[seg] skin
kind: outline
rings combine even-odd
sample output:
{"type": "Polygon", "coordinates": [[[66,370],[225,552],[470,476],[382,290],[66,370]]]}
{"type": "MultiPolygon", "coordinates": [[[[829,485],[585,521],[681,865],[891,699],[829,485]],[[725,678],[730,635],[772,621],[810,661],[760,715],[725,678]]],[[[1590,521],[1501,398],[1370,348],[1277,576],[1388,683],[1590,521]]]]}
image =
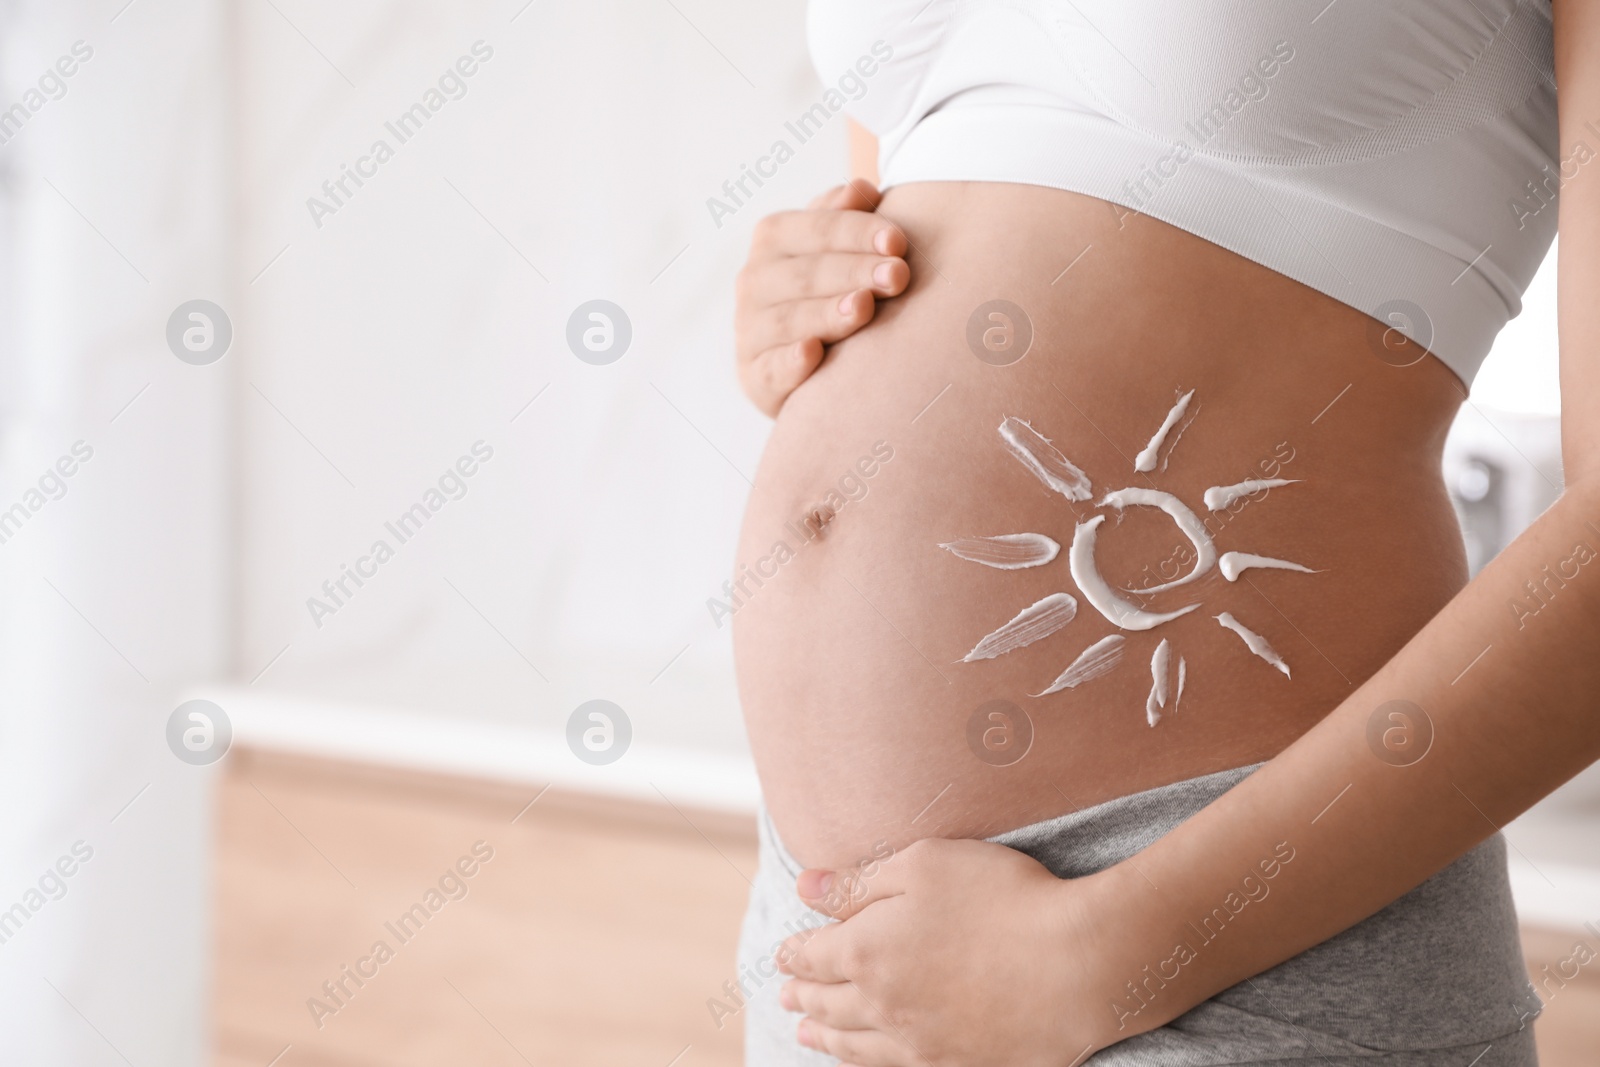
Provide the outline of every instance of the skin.
{"type": "MultiPolygon", "coordinates": [[[[1406,606],[1365,604],[1345,627],[1383,627],[1396,610],[1411,613],[1398,630],[1327,654],[1347,678],[1344,692],[1318,691],[1325,705],[1261,745],[1277,750],[1266,766],[1197,816],[1132,859],[1089,877],[1062,882],[1017,852],[967,839],[1035,816],[1027,798],[1040,792],[1025,772],[991,780],[956,806],[960,814],[917,823],[888,813],[894,801],[912,800],[905,768],[940,759],[938,706],[924,703],[920,720],[901,722],[893,772],[872,757],[870,744],[823,746],[845,770],[832,779],[803,742],[782,752],[762,739],[785,743],[783,705],[762,690],[765,667],[746,668],[750,653],[779,654],[762,640],[759,608],[785,596],[776,582],[739,613],[753,639],[739,649],[742,686],[755,691],[752,740],[780,833],[813,869],[802,874],[796,889],[804,900],[851,899],[833,911],[843,922],[787,946],[782,966],[798,978],[784,989],[785,1005],[802,1012],[800,1040],[853,1064],[1032,1064],[1066,1067],[1100,1048],[1170,1021],[1188,1008],[1360,921],[1437,872],[1600,756],[1600,663],[1591,652],[1600,640],[1600,568],[1586,563],[1532,614],[1512,607],[1527,602],[1526,582],[1547,580],[1546,566],[1570,573],[1576,545],[1600,546],[1600,319],[1592,296],[1600,287],[1600,185],[1580,179],[1562,192],[1559,280],[1566,489],[1559,501],[1468,585],[1460,573],[1417,577],[1408,565],[1387,576],[1407,590],[1406,606]],[[1137,1015],[1111,1007],[1145,965],[1167,958],[1186,936],[1190,916],[1203,915],[1235,888],[1239,876],[1285,845],[1296,855],[1273,880],[1273,905],[1245,909],[1234,921],[1238,934],[1209,945],[1137,1015]],[[1422,708],[1434,735],[1425,756],[1402,767],[1380,758],[1368,741],[1368,725],[1380,704],[1407,699],[1422,708]],[[891,825],[896,852],[866,879],[846,867],[863,834],[891,825]],[[851,822],[851,803],[870,808],[862,826],[851,822]],[[762,701],[777,709],[763,722],[762,701]],[[841,829],[825,829],[841,813],[841,829]]],[[[1366,535],[1387,525],[1426,542],[1439,532],[1414,525],[1430,518],[1430,506],[1373,506],[1372,496],[1397,477],[1405,481],[1412,452],[1389,453],[1398,471],[1293,472],[1307,483],[1284,491],[1281,501],[1289,511],[1292,489],[1319,487],[1274,533],[1301,552],[1264,538],[1248,547],[1320,566],[1323,551],[1338,555],[1342,530],[1364,513],[1366,535]],[[1358,480],[1367,494],[1318,509],[1343,476],[1358,480]]],[[[1582,124],[1600,112],[1600,9],[1571,0],[1557,0],[1554,6],[1563,157],[1583,138],[1582,124]]],[[[1265,317],[1283,334],[1307,315],[1339,316],[1313,299],[1278,320],[1275,301],[1263,301],[1254,317],[1180,318],[1183,309],[1153,305],[1146,294],[1138,315],[1205,340],[1206,325],[1237,342],[1232,349],[1253,369],[1249,332],[1265,317]]],[[[1121,792],[1135,761],[1094,732],[1098,711],[1087,705],[1047,721],[1085,732],[1105,770],[1096,786],[1092,764],[1063,775],[1080,793],[1054,810],[1069,810],[1121,792]]],[[[1440,433],[1455,405],[1432,393],[1422,374],[1368,389],[1356,384],[1340,417],[1365,423],[1366,434],[1385,432],[1385,389],[1415,387],[1419,394],[1400,420],[1440,433]]],[[[1301,605],[1288,600],[1295,575],[1260,575],[1256,580],[1287,617],[1309,626],[1317,607],[1337,613],[1350,595],[1332,580],[1337,568],[1301,605]]],[[[1204,414],[1232,404],[1230,386],[1210,365],[1159,365],[1146,375],[1151,335],[1140,334],[1140,377],[1164,383],[1183,370],[1210,396],[1204,414]]],[[[1191,273],[1191,288],[1230,266],[1225,260],[1152,239],[1144,267],[1191,273]]],[[[1172,738],[1195,759],[1164,763],[1167,781],[1249,761],[1214,739],[1172,738]]],[[[832,561],[865,566],[869,557],[848,558],[851,537],[865,541],[882,517],[868,499],[837,515],[832,561]]],[[[943,664],[962,642],[940,632],[927,599],[914,599],[900,623],[943,664]]],[[[1307,458],[1334,451],[1345,461],[1360,461],[1361,448],[1335,419],[1307,458]]],[[[810,644],[790,657],[824,676],[850,668],[849,657],[810,644]]],[[[1209,647],[1191,658],[1194,720],[1230,712],[1203,699],[1201,665],[1218,657],[1209,647]]],[[[964,614],[980,594],[940,579],[939,615],[964,614]]],[[[1226,451],[1247,409],[1240,407],[1211,443],[1192,437],[1185,445],[1206,457],[1226,451]]],[[[834,403],[864,403],[859,389],[840,396],[820,387],[831,368],[826,364],[789,402],[798,405],[810,388],[834,403]]],[[[857,705],[882,697],[895,717],[895,686],[913,685],[908,676],[856,695],[857,705]]],[[[1068,758],[1075,746],[1049,751],[1054,729],[1039,728],[1031,755],[1068,758]]],[[[1247,418],[1259,422],[1289,415],[1264,397],[1254,397],[1247,418]]],[[[1268,697],[1233,726],[1268,729],[1265,709],[1284,705],[1268,697]]],[[[1024,508],[996,516],[1007,529],[1023,529],[1043,516],[1024,508]]],[[[1094,419],[1110,423],[1131,402],[1112,391],[1094,419]]],[[[858,625],[842,597],[824,603],[842,613],[829,623],[848,634],[858,625]]],[[[925,527],[963,501],[942,499],[915,517],[925,527]]],[[[1102,687],[1108,704],[1124,704],[1144,686],[1102,687]]],[[[1312,662],[1273,629],[1268,635],[1292,663],[1312,662]]],[[[897,215],[914,248],[926,248],[920,227],[897,215]]],[[[1106,432],[1112,438],[1137,441],[1133,419],[1106,432]]],[[[1437,449],[1413,442],[1424,465],[1437,472],[1437,449]]],[[[1357,374],[1355,343],[1345,355],[1322,353],[1357,374]]],[[[1070,335],[1076,345],[1091,344],[1092,317],[1070,335]]],[[[807,547],[786,569],[818,561],[819,551],[807,547]]],[[[792,684],[804,674],[776,671],[775,685],[792,684]]],[[[1446,371],[1430,357],[1407,369],[1446,371]]],[[[1087,438],[1067,441],[1069,456],[1088,448],[1087,438]]],[[[795,690],[802,703],[819,688],[814,683],[795,690]]],[[[966,477],[1001,477],[981,464],[966,477]]],[[[1076,392],[1093,386],[1081,376],[1068,378],[1076,392]]],[[[899,601],[882,594],[877,601],[898,614],[899,601]]],[[[929,251],[932,262],[947,272],[952,261],[929,251]]],[[[1158,631],[1192,648],[1172,626],[1158,631]]],[[[886,659],[889,641],[877,641],[871,650],[886,659]]],[[[1366,558],[1405,549],[1404,539],[1366,558]]],[[[1101,303],[1102,314],[1116,320],[1116,304],[1101,303]]],[[[981,628],[962,627],[963,641],[979,636],[981,628]]],[[[1236,613],[1247,623],[1272,617],[1236,613]]],[[[1449,546],[1429,542],[1435,556],[1449,546]]],[[[1230,671],[1253,666],[1234,659],[1230,671]]]]}
{"type": "MultiPolygon", "coordinates": [[[[824,365],[783,404],[750,494],[735,574],[749,596],[731,620],[741,698],[766,804],[783,841],[804,864],[850,864],[881,839],[897,849],[923,837],[981,838],[1131,792],[1270,758],[1302,734],[1391,656],[1465,583],[1464,549],[1439,474],[1443,437],[1461,396],[1459,382],[1434,359],[1398,368],[1373,354],[1365,315],[1152,218],[1116,216],[1102,201],[1046,188],[975,183],[932,183],[892,188],[880,207],[902,230],[925,270],[863,330],[833,346],[824,365]],[[1034,699],[1084,647],[1114,631],[1074,585],[1066,561],[1004,573],[950,556],[937,543],[972,534],[1037,531],[1066,545],[1092,509],[1046,489],[1003,446],[996,430],[1005,414],[1024,416],[1089,474],[1100,494],[1128,485],[1164,488],[1198,508],[1206,488],[1254,473],[1291,473],[1302,480],[1212,518],[1218,546],[1311,561],[1321,574],[1259,573],[1231,584],[1217,571],[1148,600],[1156,612],[1201,602],[1203,609],[1128,640],[1123,667],[1083,688],[1034,699]],[[967,319],[998,292],[1030,312],[1037,350],[1008,367],[985,364],[966,346],[967,319]],[[1057,634],[989,661],[959,663],[980,638],[1038,599],[1065,590],[1079,601],[1079,617],[1057,634]],[[1005,767],[974,758],[966,726],[977,708],[996,699],[1024,709],[1035,727],[1027,758],[1005,767]],[[1190,663],[1182,709],[1151,730],[1144,715],[1152,652],[1163,637],[1190,663]],[[1138,475],[1132,460],[1166,416],[1178,388],[1197,387],[1194,419],[1165,453],[1167,470],[1138,475]],[[1292,682],[1256,658],[1213,617],[1225,611],[1260,632],[1299,670],[1292,682]],[[994,241],[1025,219],[1034,240],[1018,249],[994,241]],[[833,517],[804,545],[792,532],[822,511],[833,517]],[[1073,254],[1091,247],[1066,280],[1051,284],[1073,254]],[[793,546],[794,558],[780,564],[779,542],[793,546]]],[[[1189,542],[1159,510],[1135,506],[1099,530],[1098,568],[1118,586],[1154,585],[1188,567],[1189,542]]]]}
{"type": "Polygon", "coordinates": [[[873,319],[875,300],[901,294],[909,279],[904,235],[895,225],[872,213],[880,201],[879,192],[868,182],[858,179],[819,195],[805,210],[768,215],[756,226],[749,257],[736,282],[735,347],[739,380],[746,394],[764,413],[775,416],[786,397],[818,368],[826,345],[856,332],[873,319]]]}

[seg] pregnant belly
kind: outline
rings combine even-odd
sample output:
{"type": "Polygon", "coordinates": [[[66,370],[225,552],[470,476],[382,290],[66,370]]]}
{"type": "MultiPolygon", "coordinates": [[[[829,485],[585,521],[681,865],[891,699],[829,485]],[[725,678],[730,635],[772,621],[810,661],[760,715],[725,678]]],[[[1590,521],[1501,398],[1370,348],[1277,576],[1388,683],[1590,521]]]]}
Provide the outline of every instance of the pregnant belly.
{"type": "Polygon", "coordinates": [[[835,865],[925,836],[985,836],[1135,791],[1271,757],[1333,708],[1431,617],[1466,580],[1462,545],[1439,475],[1440,448],[1462,387],[1436,359],[1393,349],[1360,313],[1181,231],[1074,194],[1026,186],[944,183],[894,188],[881,206],[911,237],[914,286],[859,334],[835,346],[818,373],[789,399],[775,426],[749,501],[737,560],[733,628],[741,698],[767,804],[781,837],[804,863],[835,865]]]}

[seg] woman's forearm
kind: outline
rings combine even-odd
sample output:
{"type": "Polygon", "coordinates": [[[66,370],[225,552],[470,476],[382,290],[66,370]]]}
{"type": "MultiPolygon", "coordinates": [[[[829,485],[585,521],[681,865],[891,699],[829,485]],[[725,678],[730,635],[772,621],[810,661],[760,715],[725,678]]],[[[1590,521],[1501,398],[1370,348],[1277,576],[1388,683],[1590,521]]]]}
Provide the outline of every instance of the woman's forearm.
{"type": "Polygon", "coordinates": [[[1315,728],[1214,804],[1139,855],[1100,875],[1107,957],[1122,961],[1107,977],[1105,1014],[1112,1042],[1161,1025],[1207,998],[1310,947],[1376,912],[1456,859],[1600,756],[1600,484],[1574,485],[1391,660],[1315,728]]]}

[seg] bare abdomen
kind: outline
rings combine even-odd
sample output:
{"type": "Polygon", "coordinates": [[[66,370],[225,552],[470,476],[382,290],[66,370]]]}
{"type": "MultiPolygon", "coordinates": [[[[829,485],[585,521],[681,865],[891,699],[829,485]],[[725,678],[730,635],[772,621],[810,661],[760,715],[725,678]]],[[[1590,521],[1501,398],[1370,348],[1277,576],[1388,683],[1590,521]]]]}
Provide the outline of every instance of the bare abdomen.
{"type": "Polygon", "coordinates": [[[1306,730],[1399,648],[1466,580],[1461,544],[1438,474],[1438,449],[1460,393],[1455,377],[1430,357],[1403,369],[1368,349],[1365,316],[1191,236],[1147,219],[1118,220],[1100,201],[1024,186],[937,184],[892,189],[881,210],[905,227],[915,247],[913,289],[831,353],[820,372],[789,399],[774,429],[748,506],[739,554],[740,603],[733,622],[741,696],[768,807],[785,842],[807,863],[848,863],[878,840],[987,835],[1126,793],[1269,757],[1306,730]],[[1008,366],[978,358],[967,342],[973,310],[996,299],[1019,307],[1034,336],[1026,356],[1008,366]],[[1195,570],[1205,547],[1295,562],[1317,573],[1258,566],[1228,580],[1214,559],[1196,579],[1143,596],[1195,570]],[[1084,651],[1111,638],[1121,658],[1089,680],[1041,696],[1084,651]],[[1212,512],[1204,493],[1251,478],[1293,481],[1212,512]],[[1064,485],[1054,455],[1019,456],[1019,424],[1037,431],[1088,483],[1064,485]],[[1136,461],[1179,398],[1193,396],[1145,472],[1136,461]],[[1048,539],[1061,547],[1049,562],[1005,569],[972,559],[996,551],[1027,561],[1048,539]],[[1094,581],[1068,557],[1083,524],[1092,529],[1094,581]],[[1165,640],[1164,706],[1152,702],[1152,658],[1165,640]],[[1013,533],[1037,537],[949,550],[940,545],[1013,533]],[[1003,626],[1037,604],[1017,625],[1022,643],[1003,626]]]}

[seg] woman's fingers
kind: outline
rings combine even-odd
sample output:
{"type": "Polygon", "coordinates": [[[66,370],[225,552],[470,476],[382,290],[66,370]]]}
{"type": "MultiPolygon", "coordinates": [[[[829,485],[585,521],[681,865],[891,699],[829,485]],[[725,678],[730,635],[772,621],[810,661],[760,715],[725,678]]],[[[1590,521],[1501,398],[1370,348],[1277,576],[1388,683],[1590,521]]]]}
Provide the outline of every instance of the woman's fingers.
{"type": "Polygon", "coordinates": [[[864,253],[824,252],[810,255],[792,256],[752,263],[741,271],[737,281],[739,299],[759,309],[791,300],[830,295],[837,296],[856,289],[870,289],[880,296],[898,295],[911,278],[909,268],[903,259],[864,253]]]}
{"type": "Polygon", "coordinates": [[[858,180],[829,190],[814,200],[808,209],[771,214],[757,222],[748,259],[738,277],[734,322],[738,374],[742,388],[763,412],[774,416],[789,393],[811,375],[822,359],[824,346],[849,336],[873,319],[876,297],[892,297],[906,291],[911,273],[904,258],[909,243],[895,224],[875,214],[881,195],[870,183],[858,180]]]}
{"type": "Polygon", "coordinates": [[[793,977],[819,983],[843,983],[860,977],[862,954],[853,929],[846,929],[846,924],[831,924],[788,938],[777,955],[780,971],[793,977]]]}
{"type": "Polygon", "coordinates": [[[853,290],[835,294],[785,302],[752,314],[741,326],[738,347],[741,358],[754,358],[778,347],[809,339],[832,343],[857,331],[873,317],[876,305],[870,291],[853,290]]]}
{"type": "Polygon", "coordinates": [[[736,322],[736,365],[741,388],[764,413],[774,417],[786,397],[815,371],[824,355],[826,345],[853,334],[874,317],[876,304],[871,290],[857,289],[838,296],[831,295],[787,302],[777,306],[741,312],[736,322]]]}
{"type": "Polygon", "coordinates": [[[739,360],[739,373],[741,386],[747,394],[766,415],[775,416],[784,399],[814,372],[824,354],[824,342],[814,336],[799,341],[770,348],[749,360],[739,360]]]}
{"type": "Polygon", "coordinates": [[[833,1028],[843,1030],[856,1030],[889,1027],[889,1023],[868,1002],[855,985],[848,983],[823,983],[796,979],[787,983],[780,992],[780,1002],[786,1010],[799,1012],[816,1021],[833,1028]]]}
{"type": "Polygon", "coordinates": [[[891,222],[871,212],[858,210],[784,211],[763,217],[754,227],[750,260],[759,261],[780,257],[843,251],[903,257],[907,246],[905,235],[891,222]]]}
{"type": "Polygon", "coordinates": [[[798,1026],[797,1034],[801,1044],[862,1067],[922,1067],[922,1059],[904,1050],[899,1038],[874,1030],[844,1030],[832,1028],[811,1019],[802,1019],[798,1026]]]}
{"type": "MultiPolygon", "coordinates": [[[[812,868],[804,869],[796,880],[796,893],[810,907],[844,923],[839,927],[862,935],[866,931],[861,922],[842,922],[859,915],[871,905],[905,895],[924,883],[930,862],[937,862],[936,851],[939,843],[915,842],[898,853],[867,868],[852,868],[836,871],[812,868]]],[[[844,976],[852,981],[858,977],[854,972],[844,976]]],[[[788,942],[798,944],[795,937],[788,942]]]]}
{"type": "MultiPolygon", "coordinates": [[[[875,315],[876,303],[872,293],[866,290],[856,290],[845,293],[836,300],[829,297],[820,298],[818,303],[832,302],[827,320],[820,324],[817,336],[825,342],[831,343],[856,332],[875,315]]],[[[797,318],[804,317],[800,308],[783,309],[797,318]]]]}

